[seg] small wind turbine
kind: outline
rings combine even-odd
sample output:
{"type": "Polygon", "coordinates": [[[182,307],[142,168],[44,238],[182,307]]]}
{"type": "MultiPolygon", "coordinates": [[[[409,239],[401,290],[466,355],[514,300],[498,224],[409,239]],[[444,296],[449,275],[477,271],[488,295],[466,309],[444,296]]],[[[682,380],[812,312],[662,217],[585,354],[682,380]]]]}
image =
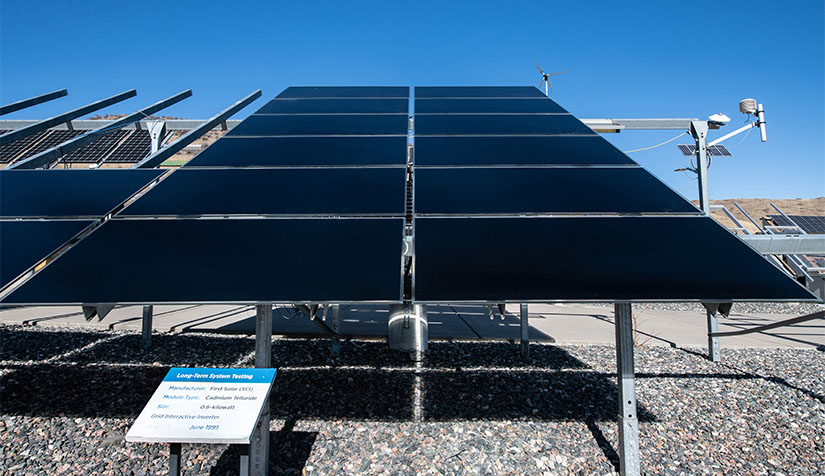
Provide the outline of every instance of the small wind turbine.
{"type": "Polygon", "coordinates": [[[569,70],[560,72],[546,73],[541,69],[534,60],[534,63],[540,72],[542,76],[542,80],[540,83],[540,88],[543,84],[545,88],[545,93],[549,98],[549,91],[552,91],[552,86],[548,77],[569,72],[569,70]]]}

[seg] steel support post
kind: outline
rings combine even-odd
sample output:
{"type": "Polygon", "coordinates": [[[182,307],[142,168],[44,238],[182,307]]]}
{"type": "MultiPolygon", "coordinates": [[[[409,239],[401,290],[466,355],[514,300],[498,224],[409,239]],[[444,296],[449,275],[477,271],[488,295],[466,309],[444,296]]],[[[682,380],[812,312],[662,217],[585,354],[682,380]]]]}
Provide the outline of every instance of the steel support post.
{"type": "Polygon", "coordinates": [[[181,472],[181,443],[169,443],[169,476],[180,476],[181,472]]]}
{"type": "MultiPolygon", "coordinates": [[[[270,415],[269,400],[268,396],[263,404],[263,411],[254,431],[249,446],[248,467],[250,476],[267,476],[269,464],[269,433],[270,415]]],[[[271,368],[272,334],[272,303],[256,305],[256,333],[255,368],[271,368]]]]}
{"type": "Polygon", "coordinates": [[[635,381],[633,355],[633,336],[632,311],[630,303],[616,303],[614,307],[616,348],[618,380],[619,418],[619,443],[620,475],[625,476],[640,476],[640,461],[637,410],[637,406],[635,394],[635,381]]]}
{"type": "Polygon", "coordinates": [[[529,329],[528,308],[528,304],[522,303],[520,306],[520,354],[525,357],[529,355],[529,329]]]}
{"type": "Polygon", "coordinates": [[[698,180],[700,209],[706,214],[710,215],[710,205],[708,188],[707,165],[707,137],[708,125],[706,121],[691,121],[690,131],[696,142],[697,160],[697,170],[698,180]]]}
{"type": "Polygon", "coordinates": [[[340,305],[332,305],[330,310],[331,314],[331,321],[330,326],[333,333],[331,343],[331,356],[336,357],[340,356],[341,351],[340,334],[339,336],[340,328],[340,305]]]}
{"type": "Polygon", "coordinates": [[[141,346],[143,349],[147,349],[151,348],[152,343],[153,309],[153,305],[144,305],[142,311],[142,329],[141,346]]]}
{"type": "Polygon", "coordinates": [[[721,356],[719,338],[713,335],[713,334],[718,332],[718,320],[717,313],[706,309],[708,336],[708,359],[714,362],[720,362],[721,356]]]}
{"type": "Polygon", "coordinates": [[[238,445],[239,452],[240,456],[239,476],[249,476],[250,466],[249,462],[250,460],[249,456],[250,450],[249,445],[238,445]]]}

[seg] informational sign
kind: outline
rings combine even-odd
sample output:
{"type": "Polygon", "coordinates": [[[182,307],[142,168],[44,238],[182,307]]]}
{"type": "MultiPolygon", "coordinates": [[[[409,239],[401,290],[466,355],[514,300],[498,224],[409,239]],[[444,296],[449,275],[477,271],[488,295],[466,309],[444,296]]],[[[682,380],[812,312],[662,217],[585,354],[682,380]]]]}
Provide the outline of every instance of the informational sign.
{"type": "Polygon", "coordinates": [[[248,444],[271,388],[276,373],[276,369],[171,368],[125,437],[130,442],[213,443],[248,444]]]}

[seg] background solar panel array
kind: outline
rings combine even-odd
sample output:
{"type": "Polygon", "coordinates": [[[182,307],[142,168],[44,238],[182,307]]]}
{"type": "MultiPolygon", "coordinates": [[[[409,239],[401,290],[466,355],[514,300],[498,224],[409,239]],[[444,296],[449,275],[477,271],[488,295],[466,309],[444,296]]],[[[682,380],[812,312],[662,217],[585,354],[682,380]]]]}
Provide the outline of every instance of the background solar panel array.
{"type": "MultiPolygon", "coordinates": [[[[120,129],[63,157],[64,162],[75,163],[94,163],[103,161],[114,163],[135,163],[148,156],[151,151],[151,140],[149,132],[145,130],[120,129]]],[[[8,163],[25,159],[52,148],[83,134],[89,133],[89,130],[69,130],[54,129],[39,132],[0,147],[0,163],[8,163]]],[[[9,131],[0,131],[1,134],[9,131]]]]}
{"type": "Polygon", "coordinates": [[[0,146],[0,163],[9,163],[15,160],[22,155],[33,146],[49,134],[50,131],[41,131],[36,133],[4,145],[0,146]]]}
{"type": "Polygon", "coordinates": [[[769,215],[770,220],[774,222],[776,226],[791,226],[798,225],[805,233],[812,234],[825,234],[825,216],[807,215],[789,215],[790,220],[784,216],[780,215],[769,215]]]}

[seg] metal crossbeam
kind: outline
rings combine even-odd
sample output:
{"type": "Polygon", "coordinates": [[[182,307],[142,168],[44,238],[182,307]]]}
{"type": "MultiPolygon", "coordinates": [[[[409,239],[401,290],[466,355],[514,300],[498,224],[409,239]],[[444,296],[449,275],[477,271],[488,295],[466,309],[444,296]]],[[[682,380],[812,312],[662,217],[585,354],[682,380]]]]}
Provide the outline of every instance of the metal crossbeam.
{"type": "Polygon", "coordinates": [[[261,90],[259,89],[247,96],[182,136],[164,148],[145,158],[145,159],[133,166],[133,168],[154,168],[160,165],[167,159],[204,134],[261,96],[261,90]]]}
{"type": "Polygon", "coordinates": [[[76,137],[59,145],[28,158],[12,164],[9,168],[30,169],[42,167],[56,162],[63,156],[118,130],[122,127],[136,122],[191,96],[192,90],[185,90],[166,99],[157,102],[136,112],[114,121],[110,125],[101,127],[76,137]]]}
{"type": "Polygon", "coordinates": [[[618,133],[624,130],[688,130],[692,121],[696,121],[696,118],[673,118],[651,119],[639,118],[641,119],[581,119],[583,123],[595,131],[601,133],[618,133]]]}
{"type": "Polygon", "coordinates": [[[36,133],[85,115],[132,97],[136,96],[136,90],[132,89],[124,92],[53,117],[7,133],[0,136],[0,145],[7,144],[36,133]]]}
{"type": "Polygon", "coordinates": [[[63,89],[19,101],[6,105],[0,106],[0,116],[14,112],[65,96],[68,94],[67,89],[63,89]]]}

